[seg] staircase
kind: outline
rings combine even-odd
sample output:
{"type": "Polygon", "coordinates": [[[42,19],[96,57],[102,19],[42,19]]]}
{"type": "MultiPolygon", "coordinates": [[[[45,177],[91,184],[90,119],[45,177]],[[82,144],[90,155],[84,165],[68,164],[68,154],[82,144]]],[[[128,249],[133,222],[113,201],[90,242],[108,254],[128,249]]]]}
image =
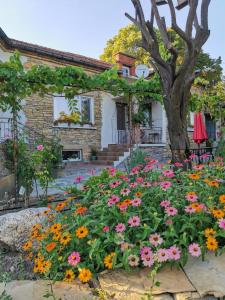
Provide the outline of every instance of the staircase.
{"type": "Polygon", "coordinates": [[[102,165],[114,165],[114,162],[119,161],[119,157],[124,156],[125,152],[129,152],[129,145],[127,144],[109,144],[107,148],[103,148],[103,150],[98,152],[97,155],[97,159],[95,162],[95,164],[102,165]]]}

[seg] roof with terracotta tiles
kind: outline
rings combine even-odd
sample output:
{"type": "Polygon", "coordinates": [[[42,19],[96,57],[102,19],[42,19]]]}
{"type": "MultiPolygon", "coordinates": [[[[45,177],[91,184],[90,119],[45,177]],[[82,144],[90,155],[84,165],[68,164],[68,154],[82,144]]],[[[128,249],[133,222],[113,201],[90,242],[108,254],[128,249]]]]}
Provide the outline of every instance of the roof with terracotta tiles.
{"type": "Polygon", "coordinates": [[[98,70],[104,70],[112,68],[112,64],[99,60],[81,55],[76,54],[68,52],[61,51],[33,44],[9,38],[5,33],[0,26],[0,41],[2,41],[5,47],[10,50],[16,50],[16,49],[24,53],[25,52],[32,55],[36,55],[51,58],[55,60],[61,61],[69,63],[78,65],[83,67],[87,67],[98,70]]]}

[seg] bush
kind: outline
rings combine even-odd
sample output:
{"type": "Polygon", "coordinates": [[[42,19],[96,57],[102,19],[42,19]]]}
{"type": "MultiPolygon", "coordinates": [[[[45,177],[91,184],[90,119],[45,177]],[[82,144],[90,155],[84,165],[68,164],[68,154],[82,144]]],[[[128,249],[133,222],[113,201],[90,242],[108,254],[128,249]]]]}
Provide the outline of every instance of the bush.
{"type": "Polygon", "coordinates": [[[156,161],[150,160],[145,166],[132,168],[129,176],[112,168],[103,171],[100,176],[95,176],[88,180],[82,192],[82,200],[78,204],[72,194],[68,194],[63,202],[51,206],[56,212],[45,211],[49,221],[42,227],[39,223],[33,227],[30,240],[24,245],[24,250],[28,251],[28,256],[34,260],[34,272],[38,272],[47,278],[58,280],[72,281],[76,274],[83,283],[91,279],[92,275],[105,269],[123,268],[128,270],[136,266],[145,266],[158,269],[165,265],[185,265],[189,254],[195,257],[202,256],[209,250],[219,254],[225,249],[225,187],[224,183],[225,175],[223,162],[219,161],[208,165],[196,165],[192,171],[185,171],[175,168],[171,165],[158,166],[156,161]]]}

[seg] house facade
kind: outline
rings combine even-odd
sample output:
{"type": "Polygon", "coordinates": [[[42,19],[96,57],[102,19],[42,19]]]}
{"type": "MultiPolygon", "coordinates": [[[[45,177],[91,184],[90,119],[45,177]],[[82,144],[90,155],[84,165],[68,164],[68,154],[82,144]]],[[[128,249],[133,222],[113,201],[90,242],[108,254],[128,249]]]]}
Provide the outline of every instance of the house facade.
{"type": "MultiPolygon", "coordinates": [[[[91,92],[84,95],[76,97],[77,103],[77,108],[81,116],[81,121],[78,126],[74,120],[77,116],[71,114],[69,109],[68,100],[58,95],[53,96],[47,95],[41,98],[39,95],[33,95],[23,100],[23,108],[20,114],[20,123],[28,128],[32,129],[40,133],[47,138],[57,135],[59,138],[63,147],[62,155],[64,161],[89,161],[93,152],[99,152],[98,159],[101,163],[107,162],[111,163],[116,160],[126,152],[129,144],[129,109],[126,99],[122,97],[116,97],[104,92],[91,92]],[[119,145],[118,150],[114,145],[119,145]]],[[[52,67],[68,65],[82,67],[88,75],[99,73],[112,68],[111,64],[105,62],[80,55],[60,51],[8,38],[1,28],[0,30],[0,61],[7,61],[16,49],[21,53],[21,58],[22,62],[27,69],[36,64],[45,64],[52,67]]],[[[167,121],[165,112],[161,104],[153,100],[146,106],[145,115],[146,115],[145,122],[138,127],[135,143],[148,150],[157,154],[168,156],[169,147],[167,129],[167,121]]],[[[122,76],[135,80],[135,58],[119,52],[116,56],[116,61],[118,68],[121,72],[122,76]]],[[[11,134],[10,121],[12,117],[9,112],[0,112],[0,142],[11,134]]],[[[190,116],[190,125],[193,126],[193,116],[190,116]]],[[[216,133],[217,128],[211,124],[210,128],[214,127],[216,133]]]]}

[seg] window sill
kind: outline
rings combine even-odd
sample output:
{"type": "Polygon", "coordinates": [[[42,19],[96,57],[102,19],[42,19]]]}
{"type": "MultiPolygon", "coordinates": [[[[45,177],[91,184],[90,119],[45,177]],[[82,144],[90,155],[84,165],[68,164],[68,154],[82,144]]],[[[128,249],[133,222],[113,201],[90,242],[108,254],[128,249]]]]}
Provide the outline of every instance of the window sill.
{"type": "Polygon", "coordinates": [[[93,126],[87,125],[89,126],[72,125],[71,126],[65,125],[54,125],[53,128],[66,129],[83,129],[92,130],[96,130],[97,128],[93,126]]]}

